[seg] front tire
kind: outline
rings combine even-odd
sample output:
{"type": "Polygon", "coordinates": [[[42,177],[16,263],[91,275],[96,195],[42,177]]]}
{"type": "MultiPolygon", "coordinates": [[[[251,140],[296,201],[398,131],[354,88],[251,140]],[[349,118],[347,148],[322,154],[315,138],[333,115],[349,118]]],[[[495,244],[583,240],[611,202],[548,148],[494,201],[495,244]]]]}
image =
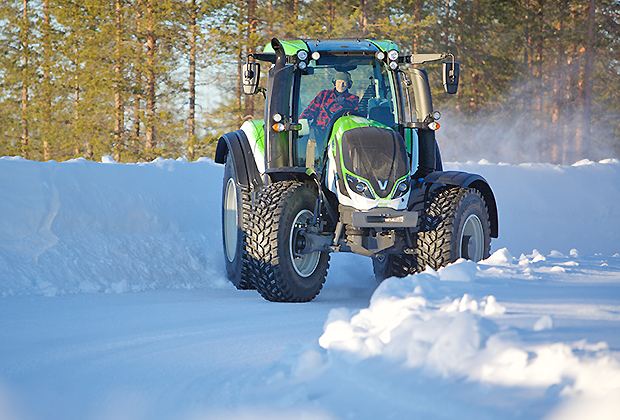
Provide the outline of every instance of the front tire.
{"type": "Polygon", "coordinates": [[[428,266],[436,270],[460,258],[476,261],[489,257],[490,251],[490,224],[488,210],[484,199],[477,190],[469,188],[450,187],[439,190],[430,200],[423,215],[426,226],[417,235],[416,251],[417,271],[424,271],[428,266]]]}
{"type": "Polygon", "coordinates": [[[249,191],[236,183],[236,176],[232,157],[229,152],[225,165],[222,198],[222,228],[223,248],[227,277],[237,289],[246,290],[254,288],[247,267],[247,249],[246,233],[248,221],[248,214],[251,210],[249,191]]]}
{"type": "Polygon", "coordinates": [[[329,252],[319,252],[299,255],[295,252],[296,232],[312,220],[316,199],[316,191],[303,183],[295,181],[282,181],[267,185],[257,197],[254,210],[251,216],[251,228],[247,234],[249,261],[255,287],[266,300],[280,302],[310,302],[320,291],[325,281],[329,264],[329,252]]]}

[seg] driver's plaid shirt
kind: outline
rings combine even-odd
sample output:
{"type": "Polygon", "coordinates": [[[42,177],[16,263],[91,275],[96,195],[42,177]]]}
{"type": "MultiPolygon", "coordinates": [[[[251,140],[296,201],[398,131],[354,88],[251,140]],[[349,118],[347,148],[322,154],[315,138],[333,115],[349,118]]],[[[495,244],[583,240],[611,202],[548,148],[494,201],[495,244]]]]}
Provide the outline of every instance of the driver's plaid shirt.
{"type": "Polygon", "coordinates": [[[346,91],[338,95],[335,89],[321,91],[317,95],[300,115],[300,119],[306,118],[314,121],[317,126],[325,129],[330,122],[332,116],[337,112],[343,109],[354,111],[358,111],[359,97],[346,91]]]}

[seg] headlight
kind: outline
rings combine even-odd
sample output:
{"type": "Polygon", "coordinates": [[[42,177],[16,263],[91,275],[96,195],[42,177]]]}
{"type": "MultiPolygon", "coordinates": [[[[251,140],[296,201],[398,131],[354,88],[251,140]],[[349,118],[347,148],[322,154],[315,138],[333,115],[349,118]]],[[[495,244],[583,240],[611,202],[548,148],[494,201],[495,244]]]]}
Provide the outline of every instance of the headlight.
{"type": "Polygon", "coordinates": [[[409,190],[409,182],[408,178],[405,178],[397,184],[394,194],[393,198],[398,198],[404,196],[409,190]]]}
{"type": "Polygon", "coordinates": [[[297,63],[298,68],[302,70],[304,70],[307,66],[306,62],[305,61],[301,61],[297,63]]]}
{"type": "Polygon", "coordinates": [[[396,61],[398,58],[398,51],[396,50],[390,50],[388,53],[388,59],[392,61],[396,61]]]}
{"type": "Polygon", "coordinates": [[[365,181],[348,174],[346,174],[347,183],[350,189],[355,192],[367,198],[371,199],[375,198],[371,188],[365,181]]]}
{"type": "Polygon", "coordinates": [[[395,61],[391,61],[389,64],[390,69],[395,70],[398,68],[398,63],[395,61]]]}
{"type": "Polygon", "coordinates": [[[299,50],[297,53],[297,58],[302,61],[307,59],[308,55],[308,53],[304,50],[299,50]]]}
{"type": "Polygon", "coordinates": [[[385,57],[385,53],[381,51],[379,51],[375,53],[376,60],[383,61],[385,57]]]}
{"type": "Polygon", "coordinates": [[[318,51],[314,51],[316,52],[313,52],[311,56],[313,60],[318,60],[320,57],[320,53],[318,51]]]}

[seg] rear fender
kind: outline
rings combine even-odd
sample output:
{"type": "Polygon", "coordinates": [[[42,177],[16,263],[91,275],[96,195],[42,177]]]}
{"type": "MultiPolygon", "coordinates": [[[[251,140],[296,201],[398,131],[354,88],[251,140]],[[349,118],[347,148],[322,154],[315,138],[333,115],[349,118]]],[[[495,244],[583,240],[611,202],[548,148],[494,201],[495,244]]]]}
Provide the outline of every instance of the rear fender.
{"type": "Polygon", "coordinates": [[[215,163],[225,164],[228,154],[232,154],[232,159],[236,175],[236,182],[243,187],[254,188],[261,186],[262,182],[255,160],[246,135],[241,129],[236,131],[224,134],[219,140],[216,148],[215,159],[215,163]]]}
{"type": "Polygon", "coordinates": [[[496,201],[493,193],[487,181],[481,175],[457,171],[435,171],[424,177],[423,183],[428,184],[427,193],[436,188],[447,185],[457,186],[465,188],[473,188],[479,191],[485,201],[487,207],[489,212],[491,233],[491,237],[497,238],[499,233],[498,214],[496,201]]]}

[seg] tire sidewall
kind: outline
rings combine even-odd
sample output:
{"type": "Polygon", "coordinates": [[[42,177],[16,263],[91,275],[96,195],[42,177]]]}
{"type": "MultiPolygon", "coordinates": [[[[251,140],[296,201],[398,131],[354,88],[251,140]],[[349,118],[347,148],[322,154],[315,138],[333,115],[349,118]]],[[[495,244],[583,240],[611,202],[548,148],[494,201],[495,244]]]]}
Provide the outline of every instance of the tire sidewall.
{"type": "Polygon", "coordinates": [[[222,193],[222,210],[221,214],[222,240],[223,251],[226,268],[226,273],[228,278],[235,286],[239,286],[242,281],[242,258],[244,235],[241,228],[243,221],[243,215],[242,198],[240,189],[236,182],[236,175],[232,158],[230,152],[226,160],[222,193]],[[225,203],[227,186],[230,179],[233,179],[236,191],[237,207],[237,241],[235,251],[235,255],[232,262],[228,260],[225,238],[226,233],[225,222],[225,203]]]}
{"type": "Polygon", "coordinates": [[[451,246],[451,261],[457,260],[460,256],[460,240],[467,218],[471,215],[476,215],[482,224],[484,245],[483,246],[483,259],[488,258],[490,254],[490,244],[491,240],[490,233],[490,223],[487,209],[483,200],[480,195],[468,190],[463,197],[455,210],[451,246]]]}
{"type": "Polygon", "coordinates": [[[301,210],[308,210],[314,213],[314,209],[316,201],[316,194],[311,188],[304,185],[296,189],[291,196],[288,197],[286,203],[283,207],[281,212],[278,232],[278,250],[279,272],[289,280],[288,284],[295,296],[315,296],[322,287],[325,279],[329,256],[326,252],[322,252],[317,265],[313,273],[307,277],[303,277],[298,274],[293,266],[290,250],[290,235],[293,228],[293,221],[301,210]]]}

